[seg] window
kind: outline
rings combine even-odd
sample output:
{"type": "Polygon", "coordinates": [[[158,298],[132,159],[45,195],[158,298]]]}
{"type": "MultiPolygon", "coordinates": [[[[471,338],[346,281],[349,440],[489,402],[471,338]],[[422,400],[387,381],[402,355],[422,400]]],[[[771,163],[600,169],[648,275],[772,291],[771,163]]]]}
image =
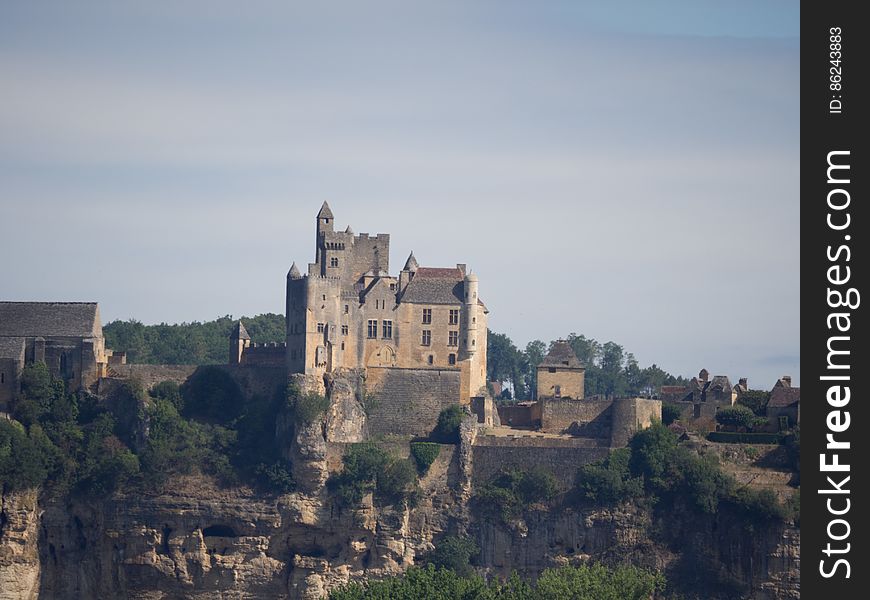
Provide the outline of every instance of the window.
{"type": "Polygon", "coordinates": [[[325,324],[323,323],[317,323],[317,332],[320,333],[324,332],[325,326],[325,324]]]}
{"type": "Polygon", "coordinates": [[[455,365],[456,363],[456,354],[452,353],[448,355],[448,363],[451,365],[455,365]]]}
{"type": "Polygon", "coordinates": [[[422,333],[422,340],[421,342],[423,346],[430,346],[431,344],[431,330],[423,330],[422,333]]]}
{"type": "Polygon", "coordinates": [[[322,300],[324,301],[326,300],[326,296],[324,293],[322,296],[322,300]]]}
{"type": "Polygon", "coordinates": [[[0,384],[6,383],[5,382],[5,373],[1,372],[0,373],[0,384]]]}
{"type": "Polygon", "coordinates": [[[449,331],[448,336],[448,346],[458,346],[458,331],[449,331]]]}
{"type": "Polygon", "coordinates": [[[556,398],[560,398],[561,396],[561,386],[559,385],[555,385],[554,388],[554,395],[556,398]]]}
{"type": "Polygon", "coordinates": [[[385,339],[392,339],[392,320],[383,320],[382,323],[382,337],[385,339]]]}
{"type": "Polygon", "coordinates": [[[434,362],[434,356],[432,355],[428,355],[428,357],[427,361],[429,365],[432,365],[434,362]]]}
{"type": "Polygon", "coordinates": [[[342,335],[346,336],[347,335],[349,334],[349,329],[348,325],[342,325],[341,331],[342,335]]]}
{"type": "Polygon", "coordinates": [[[449,325],[458,325],[459,321],[459,309],[450,309],[449,314],[449,325]]]}
{"type": "Polygon", "coordinates": [[[549,373],[556,373],[556,368],[554,367],[549,367],[548,370],[549,373]]]}
{"type": "Polygon", "coordinates": [[[341,342],[341,350],[345,350],[345,342],[341,342]]]}
{"type": "Polygon", "coordinates": [[[423,309],[422,312],[422,323],[425,324],[431,324],[432,320],[432,310],[430,309],[423,309]]]}
{"type": "Polygon", "coordinates": [[[339,265],[339,261],[337,257],[333,257],[331,258],[330,259],[330,267],[338,267],[339,265]]]}
{"type": "Polygon", "coordinates": [[[367,336],[369,339],[373,339],[377,337],[377,330],[378,320],[368,320],[368,327],[367,336]]]}
{"type": "Polygon", "coordinates": [[[349,312],[349,305],[344,305],[344,314],[348,314],[349,312]]]}
{"type": "Polygon", "coordinates": [[[393,291],[396,289],[396,285],[395,283],[391,283],[390,286],[390,290],[394,290],[393,291]]]}

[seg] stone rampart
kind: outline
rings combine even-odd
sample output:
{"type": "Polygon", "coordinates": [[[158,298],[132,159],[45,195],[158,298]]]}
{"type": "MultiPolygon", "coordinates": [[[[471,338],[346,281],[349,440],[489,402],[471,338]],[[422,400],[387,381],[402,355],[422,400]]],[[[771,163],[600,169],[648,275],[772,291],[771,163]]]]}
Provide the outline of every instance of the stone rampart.
{"type": "Polygon", "coordinates": [[[448,406],[458,404],[460,395],[460,373],[458,369],[412,369],[385,367],[369,367],[367,371],[366,390],[371,399],[367,404],[367,419],[369,436],[396,434],[397,435],[426,436],[430,434],[437,423],[439,413],[448,406]]]}

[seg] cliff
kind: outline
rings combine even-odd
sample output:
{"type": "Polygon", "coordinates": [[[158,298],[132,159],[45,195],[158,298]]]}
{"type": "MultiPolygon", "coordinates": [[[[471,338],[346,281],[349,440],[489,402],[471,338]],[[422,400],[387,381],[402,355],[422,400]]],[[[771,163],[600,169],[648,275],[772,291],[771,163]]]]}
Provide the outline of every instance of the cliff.
{"type": "MultiPolygon", "coordinates": [[[[547,567],[595,559],[612,563],[627,562],[666,570],[669,577],[703,591],[702,598],[799,599],[799,529],[784,523],[757,526],[749,537],[738,517],[725,511],[702,517],[678,508],[665,512],[631,504],[615,508],[580,508],[568,501],[553,511],[534,506],[507,524],[479,518],[470,506],[477,428],[471,417],[461,424],[461,445],[445,445],[420,484],[419,500],[413,507],[377,505],[369,494],[356,509],[341,508],[326,488],[327,477],[339,468],[345,445],[365,438],[365,411],[355,382],[329,380],[326,386],[331,402],[323,421],[304,426],[279,421],[277,431],[285,437],[298,488],[293,494],[264,495],[246,487],[222,488],[206,477],[177,477],[161,490],[125,490],[101,501],[39,497],[35,490],[3,494],[0,515],[0,600],[26,598],[57,600],[86,598],[177,599],[316,599],[351,579],[394,575],[421,561],[443,535],[470,535],[480,545],[479,569],[486,574],[503,575],[515,570],[532,577],[547,567]]],[[[407,447],[407,439],[390,442],[396,450],[407,447]]]]}

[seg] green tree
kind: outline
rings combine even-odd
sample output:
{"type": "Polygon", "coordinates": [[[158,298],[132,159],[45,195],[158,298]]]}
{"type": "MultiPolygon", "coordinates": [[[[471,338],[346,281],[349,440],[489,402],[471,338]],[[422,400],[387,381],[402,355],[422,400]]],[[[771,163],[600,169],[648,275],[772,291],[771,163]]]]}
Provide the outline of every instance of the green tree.
{"type": "Polygon", "coordinates": [[[724,426],[743,427],[750,427],[753,423],[755,415],[751,409],[741,405],[735,405],[722,408],[718,410],[715,417],[717,422],[724,426]]]}
{"type": "Polygon", "coordinates": [[[463,577],[472,575],[472,558],[477,556],[480,550],[472,538],[461,536],[446,536],[437,543],[434,550],[428,557],[428,563],[440,569],[448,569],[463,577]]]}
{"type": "Polygon", "coordinates": [[[450,444],[460,443],[460,424],[465,414],[461,406],[457,405],[451,405],[440,412],[436,426],[433,432],[433,438],[440,442],[450,444]]]}
{"type": "Polygon", "coordinates": [[[528,396],[532,398],[537,398],[537,367],[543,360],[547,352],[547,346],[542,340],[534,340],[527,343],[524,352],[526,370],[524,376],[525,387],[528,391],[528,396]]]}

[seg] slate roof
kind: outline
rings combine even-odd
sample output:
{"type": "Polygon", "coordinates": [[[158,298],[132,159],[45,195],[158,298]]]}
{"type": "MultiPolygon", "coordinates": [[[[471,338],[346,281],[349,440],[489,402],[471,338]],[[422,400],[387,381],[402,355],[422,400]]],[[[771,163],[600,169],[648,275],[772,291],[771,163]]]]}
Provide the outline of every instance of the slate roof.
{"type": "Polygon", "coordinates": [[[249,340],[251,339],[242,322],[238,321],[234,327],[231,334],[231,339],[245,340],[249,340]]]}
{"type": "Polygon", "coordinates": [[[17,361],[24,361],[25,341],[25,337],[0,337],[0,359],[13,359],[17,361]]]}
{"type": "Polygon", "coordinates": [[[456,268],[430,268],[418,267],[415,275],[406,288],[401,298],[401,302],[420,304],[445,304],[458,305],[463,303],[464,286],[461,271],[456,268]]]}
{"type": "Polygon", "coordinates": [[[404,266],[403,270],[408,271],[415,271],[419,269],[419,266],[416,260],[412,251],[409,256],[404,266]]]}
{"type": "Polygon", "coordinates": [[[723,375],[717,375],[710,381],[709,388],[714,389],[718,387],[722,388],[724,390],[731,390],[732,386],[728,377],[723,375]]]}
{"type": "Polygon", "coordinates": [[[331,210],[327,202],[324,202],[317,216],[319,218],[334,218],[331,210]]]}
{"type": "Polygon", "coordinates": [[[771,392],[770,398],[768,403],[768,407],[779,408],[790,406],[799,402],[800,398],[800,387],[785,387],[779,386],[774,388],[771,392]]]}
{"type": "Polygon", "coordinates": [[[544,358],[538,367],[584,368],[583,364],[577,357],[569,343],[564,340],[557,340],[553,345],[549,352],[544,358]]]}
{"type": "Polygon", "coordinates": [[[79,302],[0,302],[0,337],[81,337],[85,338],[102,337],[102,329],[99,316],[98,304],[94,302],[87,303],[79,302]]]}

